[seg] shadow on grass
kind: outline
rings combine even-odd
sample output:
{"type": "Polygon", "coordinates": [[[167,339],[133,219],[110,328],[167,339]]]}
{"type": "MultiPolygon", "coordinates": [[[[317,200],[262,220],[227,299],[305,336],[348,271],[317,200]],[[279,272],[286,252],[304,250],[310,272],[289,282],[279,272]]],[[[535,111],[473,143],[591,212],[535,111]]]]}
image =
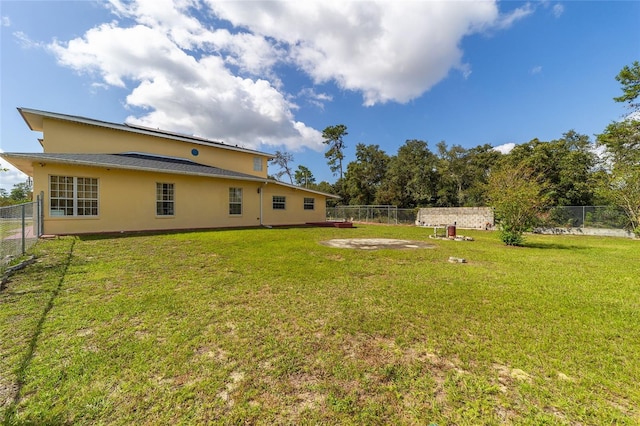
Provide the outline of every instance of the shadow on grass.
{"type": "Polygon", "coordinates": [[[16,372],[16,389],[12,400],[5,413],[3,424],[8,425],[15,424],[17,408],[20,401],[22,389],[25,383],[26,375],[27,370],[33,358],[44,323],[56,300],[59,294],[65,279],[73,254],[76,239],[73,239],[67,257],[63,265],[63,269],[59,280],[50,297],[30,339],[27,351],[16,372]]]}
{"type": "Polygon", "coordinates": [[[227,228],[217,228],[195,229],[171,230],[141,231],[110,232],[95,234],[86,234],[74,235],[81,241],[91,241],[106,240],[147,236],[176,235],[193,234],[219,232],[237,230],[269,230],[268,228],[260,227],[231,227],[227,228]]]}
{"type": "Polygon", "coordinates": [[[565,244],[556,243],[530,242],[525,241],[521,247],[526,248],[548,249],[563,250],[583,250],[589,248],[585,246],[581,246],[565,244]]]}
{"type": "MultiPolygon", "coordinates": [[[[81,241],[94,241],[146,236],[177,235],[208,233],[213,233],[229,231],[240,231],[244,230],[249,231],[274,231],[288,229],[315,228],[321,228],[323,227],[312,225],[278,225],[276,226],[233,227],[219,228],[189,229],[144,231],[110,232],[95,234],[84,234],[74,235],[81,241]]],[[[358,227],[354,226],[351,228],[342,228],[345,229],[355,229],[358,227]]],[[[335,228],[327,228],[330,229],[337,229],[335,228]]]]}

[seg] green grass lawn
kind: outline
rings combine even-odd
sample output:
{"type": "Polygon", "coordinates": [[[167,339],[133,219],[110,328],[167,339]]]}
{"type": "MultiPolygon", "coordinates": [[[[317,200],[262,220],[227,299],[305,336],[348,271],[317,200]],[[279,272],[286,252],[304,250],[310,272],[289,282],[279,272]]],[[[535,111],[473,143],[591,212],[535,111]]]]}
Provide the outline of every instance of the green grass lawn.
{"type": "Polygon", "coordinates": [[[14,275],[0,295],[0,420],[7,424],[417,424],[640,424],[640,242],[626,239],[560,236],[528,236],[526,247],[515,248],[502,245],[496,233],[461,231],[475,238],[472,242],[429,240],[430,229],[410,227],[362,226],[352,229],[311,228],[233,230],[119,237],[66,237],[40,242],[32,249],[39,261],[14,275]],[[436,249],[360,251],[327,247],[319,243],[330,238],[399,238],[432,242],[436,249]],[[467,264],[447,262],[450,256],[467,258],[467,264]]]}

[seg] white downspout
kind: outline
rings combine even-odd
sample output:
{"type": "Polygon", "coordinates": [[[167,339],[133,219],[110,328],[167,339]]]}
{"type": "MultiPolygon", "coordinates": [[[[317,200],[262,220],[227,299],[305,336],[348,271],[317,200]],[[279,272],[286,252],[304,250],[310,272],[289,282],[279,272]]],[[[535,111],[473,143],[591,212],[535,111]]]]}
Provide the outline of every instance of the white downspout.
{"type": "Polygon", "coordinates": [[[259,224],[262,228],[262,226],[266,226],[263,222],[263,190],[265,186],[266,186],[268,182],[263,182],[261,186],[258,189],[260,196],[260,222],[259,224]]]}
{"type": "Polygon", "coordinates": [[[263,226],[263,189],[262,191],[263,186],[260,186],[258,189],[260,196],[260,207],[259,218],[260,222],[259,225],[262,226],[263,226]]]}

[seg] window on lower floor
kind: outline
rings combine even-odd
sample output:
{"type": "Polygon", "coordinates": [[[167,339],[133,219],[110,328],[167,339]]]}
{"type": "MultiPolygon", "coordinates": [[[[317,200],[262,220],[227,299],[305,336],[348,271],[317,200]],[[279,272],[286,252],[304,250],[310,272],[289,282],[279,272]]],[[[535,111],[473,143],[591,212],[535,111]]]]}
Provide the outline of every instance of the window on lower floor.
{"type": "Polygon", "coordinates": [[[242,215],[242,188],[229,188],[229,215],[242,215]]]}
{"type": "Polygon", "coordinates": [[[284,210],[286,206],[286,197],[284,196],[273,196],[272,201],[272,208],[275,210],[284,210]]]}
{"type": "Polygon", "coordinates": [[[315,199],[313,198],[306,198],[305,196],[304,201],[304,210],[314,210],[315,199]]]}
{"type": "Polygon", "coordinates": [[[51,216],[98,216],[98,201],[99,195],[97,178],[88,178],[68,176],[49,176],[50,213],[51,216]]]}
{"type": "Polygon", "coordinates": [[[156,214],[159,216],[172,216],[175,214],[174,205],[174,183],[156,183],[156,214]]]}

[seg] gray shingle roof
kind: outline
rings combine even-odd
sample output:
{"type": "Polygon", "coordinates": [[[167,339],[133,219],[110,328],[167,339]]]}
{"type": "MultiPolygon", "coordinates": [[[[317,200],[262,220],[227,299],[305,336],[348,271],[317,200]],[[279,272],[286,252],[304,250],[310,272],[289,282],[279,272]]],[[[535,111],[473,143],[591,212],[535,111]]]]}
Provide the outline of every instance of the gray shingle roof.
{"type": "Polygon", "coordinates": [[[296,186],[274,180],[270,178],[262,178],[252,175],[200,164],[185,159],[157,156],[140,153],[100,154],[41,153],[18,153],[9,152],[0,154],[0,156],[8,160],[17,159],[35,163],[53,163],[95,167],[144,171],[197,176],[206,176],[214,178],[223,178],[268,183],[293,189],[337,199],[341,197],[335,195],[296,186]]]}
{"type": "Polygon", "coordinates": [[[31,130],[37,130],[42,131],[42,118],[46,117],[61,120],[109,128],[123,131],[149,135],[202,145],[212,145],[224,149],[245,152],[249,152],[258,155],[269,157],[274,155],[238,146],[229,145],[223,142],[219,142],[196,136],[158,129],[132,124],[120,124],[103,121],[75,115],[70,115],[19,107],[18,110],[31,130]]]}
{"type": "Polygon", "coordinates": [[[80,154],[58,153],[5,153],[13,157],[27,158],[34,161],[51,162],[99,167],[140,170],[216,177],[258,181],[266,181],[266,179],[247,174],[200,164],[185,159],[171,158],[134,153],[114,154],[80,154]]]}

